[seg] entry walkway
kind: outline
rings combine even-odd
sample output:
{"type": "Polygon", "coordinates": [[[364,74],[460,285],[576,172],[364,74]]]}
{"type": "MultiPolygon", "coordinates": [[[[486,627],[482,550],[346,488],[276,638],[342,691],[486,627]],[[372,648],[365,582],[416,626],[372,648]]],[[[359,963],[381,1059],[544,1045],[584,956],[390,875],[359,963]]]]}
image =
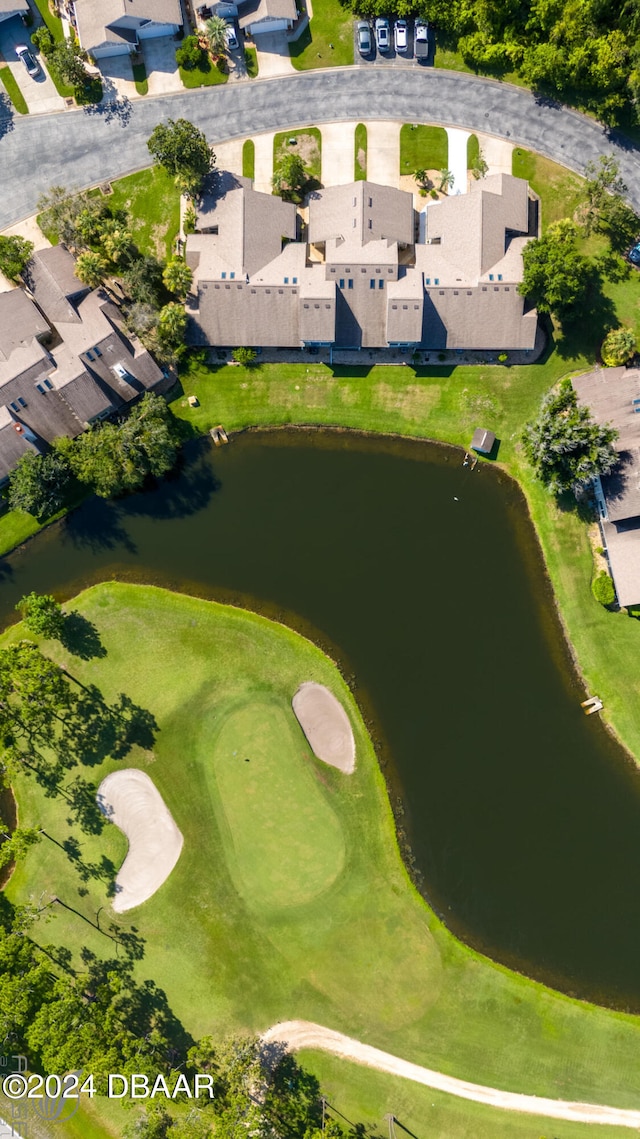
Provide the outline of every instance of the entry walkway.
{"type": "Polygon", "coordinates": [[[455,178],[448,192],[451,195],[468,193],[468,140],[470,136],[470,132],[455,128],[446,127],[446,131],[448,139],[448,168],[455,178]]]}
{"type": "Polygon", "coordinates": [[[254,136],[255,156],[255,166],[254,189],[267,193],[272,193],[273,161],[273,152],[275,132],[254,136]]]}

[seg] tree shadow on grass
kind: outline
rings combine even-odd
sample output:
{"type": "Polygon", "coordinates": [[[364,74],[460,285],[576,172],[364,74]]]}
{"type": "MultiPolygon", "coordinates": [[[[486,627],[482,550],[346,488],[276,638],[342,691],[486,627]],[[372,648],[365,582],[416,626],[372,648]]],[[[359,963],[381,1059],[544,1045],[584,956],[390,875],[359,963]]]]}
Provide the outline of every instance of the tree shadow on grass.
{"type": "Polygon", "coordinates": [[[66,615],[60,639],[61,643],[65,649],[81,659],[86,660],[106,657],[106,651],[101,642],[98,630],[94,623],[75,610],[66,615]]]}
{"type": "Polygon", "coordinates": [[[136,704],[125,693],[120,693],[114,705],[108,705],[96,685],[82,686],[83,690],[79,697],[76,715],[65,724],[64,742],[74,760],[86,766],[95,766],[108,757],[118,760],[124,758],[135,745],[149,751],[153,746],[158,726],[154,716],[150,711],[136,704]]]}

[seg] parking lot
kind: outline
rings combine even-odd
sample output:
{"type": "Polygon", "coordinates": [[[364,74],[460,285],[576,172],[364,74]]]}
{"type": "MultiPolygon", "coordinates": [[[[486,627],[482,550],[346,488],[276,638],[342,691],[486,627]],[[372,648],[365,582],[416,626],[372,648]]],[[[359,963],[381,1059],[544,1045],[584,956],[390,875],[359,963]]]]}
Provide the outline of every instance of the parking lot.
{"type": "Polygon", "coordinates": [[[434,35],[428,57],[419,60],[414,57],[414,20],[407,20],[408,30],[406,52],[396,52],[394,44],[394,21],[390,16],[389,20],[390,36],[390,45],[388,51],[379,51],[376,44],[375,27],[375,20],[368,20],[371,30],[372,52],[365,56],[361,55],[358,48],[357,26],[360,20],[354,20],[353,25],[354,47],[354,61],[361,66],[393,66],[410,67],[433,66],[436,48],[434,35]]]}

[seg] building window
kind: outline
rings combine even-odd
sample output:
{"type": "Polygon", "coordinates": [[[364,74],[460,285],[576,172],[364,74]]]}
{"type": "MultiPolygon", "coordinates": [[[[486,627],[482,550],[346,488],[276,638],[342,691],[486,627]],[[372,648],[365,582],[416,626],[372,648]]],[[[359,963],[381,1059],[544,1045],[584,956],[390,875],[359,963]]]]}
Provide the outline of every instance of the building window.
{"type": "Polygon", "coordinates": [[[372,208],[372,197],[369,197],[368,202],[369,208],[372,208]]]}
{"type": "Polygon", "coordinates": [[[40,383],[36,383],[36,387],[38,391],[42,394],[44,394],[45,390],[41,384],[40,383]]]}
{"type": "Polygon", "coordinates": [[[494,276],[493,274],[489,274],[489,280],[492,281],[494,280],[494,276]]]}
{"type": "Polygon", "coordinates": [[[366,273],[366,267],[361,267],[360,271],[362,275],[363,274],[366,273]]]}
{"type": "Polygon", "coordinates": [[[308,303],[304,303],[304,309],[309,309],[309,305],[308,303]]]}
{"type": "Polygon", "coordinates": [[[499,292],[499,288],[498,286],[494,286],[494,290],[495,292],[499,292]]]}
{"type": "MultiPolygon", "coordinates": [[[[256,294],[256,290],[257,289],[253,288],[251,289],[251,293],[255,295],[256,294]]],[[[217,285],[216,287],[218,287],[217,285]]]]}
{"type": "Polygon", "coordinates": [[[44,382],[45,387],[49,390],[53,390],[53,385],[49,379],[45,377],[44,382]]]}
{"type": "Polygon", "coordinates": [[[355,197],[353,197],[353,207],[356,207],[357,203],[357,198],[355,197]]]}
{"type": "Polygon", "coordinates": [[[472,294],[472,290],[467,290],[467,294],[465,295],[471,296],[472,294]]]}
{"type": "Polygon", "coordinates": [[[297,289],[293,289],[292,291],[292,295],[297,295],[297,289]]]}
{"type": "Polygon", "coordinates": [[[348,287],[349,289],[353,289],[353,279],[349,278],[348,283],[348,287]]]}
{"type": "Polygon", "coordinates": [[[431,282],[430,278],[426,278],[426,282],[425,280],[426,285],[430,285],[431,283],[431,282]]]}
{"type": "Polygon", "coordinates": [[[298,279],[295,275],[292,279],[292,282],[295,286],[298,282],[298,279]]]}
{"type": "Polygon", "coordinates": [[[325,304],[325,308],[326,310],[330,310],[331,309],[331,305],[329,304],[325,304]]]}
{"type": "Polygon", "coordinates": [[[26,400],[22,397],[19,397],[18,400],[19,405],[23,408],[26,408],[27,406],[26,400]]]}
{"type": "Polygon", "coordinates": [[[392,304],[392,310],[397,310],[397,304],[392,304]]]}
{"type": "Polygon", "coordinates": [[[11,409],[16,412],[19,410],[19,406],[17,402],[12,402],[10,405],[11,409]]]}
{"type": "Polygon", "coordinates": [[[225,280],[227,275],[226,272],[226,271],[221,273],[221,279],[224,280],[225,280]]]}
{"type": "Polygon", "coordinates": [[[434,285],[439,285],[439,278],[434,278],[434,285]]]}
{"type": "Polygon", "coordinates": [[[272,289],[268,288],[264,290],[266,294],[270,294],[272,289]]]}
{"type": "Polygon", "coordinates": [[[458,296],[459,295],[459,291],[458,290],[454,290],[453,293],[454,296],[458,296]]]}
{"type": "Polygon", "coordinates": [[[279,288],[278,291],[279,294],[283,294],[283,291],[285,291],[281,288],[279,288]]]}
{"type": "MultiPolygon", "coordinates": [[[[214,287],[217,290],[221,289],[219,284],[215,284],[214,287]]],[[[206,289],[207,286],[203,286],[203,289],[206,289]]]]}
{"type": "Polygon", "coordinates": [[[408,305],[405,304],[402,306],[405,311],[408,309],[408,305]]]}
{"type": "Polygon", "coordinates": [[[332,267],[330,271],[330,272],[335,274],[336,272],[336,268],[334,267],[332,267]]]}
{"type": "Polygon", "coordinates": [[[414,310],[418,311],[420,306],[418,304],[414,304],[414,310]]]}
{"type": "Polygon", "coordinates": [[[348,274],[352,273],[351,272],[351,268],[349,267],[345,267],[345,272],[348,274]]]}
{"type": "Polygon", "coordinates": [[[226,290],[230,290],[230,284],[226,284],[225,287],[226,290]]]}
{"type": "Polygon", "coordinates": [[[235,272],[230,272],[229,277],[230,275],[230,279],[235,279],[235,272]]]}
{"type": "Polygon", "coordinates": [[[444,290],[439,290],[439,294],[440,296],[444,296],[444,290]]]}
{"type": "Polygon", "coordinates": [[[315,309],[319,309],[320,307],[321,306],[317,303],[315,303],[314,306],[315,309]]]}
{"type": "Polygon", "coordinates": [[[284,277],[284,284],[289,284],[289,279],[288,277],[284,277]]]}
{"type": "Polygon", "coordinates": [[[487,291],[487,287],[485,286],[483,286],[482,289],[483,292],[486,292],[487,291]]]}
{"type": "Polygon", "coordinates": [[[498,274],[498,278],[497,276],[498,281],[502,281],[503,277],[503,275],[502,274],[498,274]]]}
{"type": "Polygon", "coordinates": [[[375,279],[370,279],[370,289],[375,289],[375,279]]]}
{"type": "Polygon", "coordinates": [[[100,349],[96,346],[93,347],[94,354],[95,352],[96,357],[100,357],[102,354],[100,349]]]}
{"type": "Polygon", "coordinates": [[[339,282],[339,287],[340,289],[344,289],[345,285],[345,279],[340,277],[339,282]]]}
{"type": "Polygon", "coordinates": [[[356,218],[354,216],[352,223],[352,228],[355,228],[357,223],[356,220],[356,218]]]}
{"type": "Polygon", "coordinates": [[[381,269],[380,268],[376,268],[376,273],[379,274],[381,273],[381,269]]]}
{"type": "Polygon", "coordinates": [[[370,218],[368,221],[368,229],[371,230],[372,230],[372,221],[370,218]]]}
{"type": "Polygon", "coordinates": [[[504,290],[505,292],[509,292],[510,291],[510,287],[506,286],[504,290]]]}
{"type": "Polygon", "coordinates": [[[86,355],[89,360],[93,362],[94,358],[93,352],[91,350],[87,350],[86,355]]]}
{"type": "Polygon", "coordinates": [[[384,287],[384,281],[381,277],[378,282],[378,287],[379,289],[383,289],[384,287]]]}

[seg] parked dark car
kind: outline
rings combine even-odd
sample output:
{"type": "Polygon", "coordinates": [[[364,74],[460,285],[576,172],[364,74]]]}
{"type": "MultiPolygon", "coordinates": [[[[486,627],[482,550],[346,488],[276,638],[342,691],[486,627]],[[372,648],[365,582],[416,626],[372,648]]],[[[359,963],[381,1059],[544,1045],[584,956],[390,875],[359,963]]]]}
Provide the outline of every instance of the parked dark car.
{"type": "Polygon", "coordinates": [[[390,26],[388,18],[377,18],[375,22],[375,31],[378,50],[382,52],[389,52],[390,48],[390,26]]]}
{"type": "Polygon", "coordinates": [[[370,24],[366,21],[359,21],[357,25],[357,41],[359,53],[363,56],[371,54],[373,44],[370,24]]]}
{"type": "Polygon", "coordinates": [[[634,246],[628,254],[628,258],[630,262],[636,266],[640,267],[640,242],[635,246],[634,246]]]}

